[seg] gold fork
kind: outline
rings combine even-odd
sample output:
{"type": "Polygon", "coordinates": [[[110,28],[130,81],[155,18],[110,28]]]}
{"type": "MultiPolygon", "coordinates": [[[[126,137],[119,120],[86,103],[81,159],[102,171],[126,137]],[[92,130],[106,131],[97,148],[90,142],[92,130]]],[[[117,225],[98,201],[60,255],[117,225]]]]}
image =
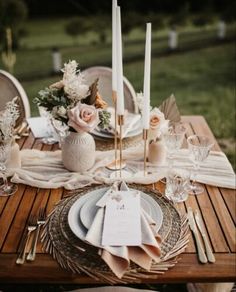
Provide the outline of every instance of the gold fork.
{"type": "Polygon", "coordinates": [[[20,253],[16,261],[16,264],[24,264],[26,255],[26,252],[27,248],[31,233],[36,229],[37,225],[37,218],[35,216],[31,215],[30,216],[28,221],[27,232],[27,233],[24,239],[20,253]]]}
{"type": "Polygon", "coordinates": [[[27,256],[27,260],[30,261],[34,261],[36,256],[36,249],[41,226],[46,223],[46,210],[45,208],[41,208],[39,211],[39,214],[37,222],[37,227],[36,232],[33,239],[32,244],[30,251],[27,256]]]}

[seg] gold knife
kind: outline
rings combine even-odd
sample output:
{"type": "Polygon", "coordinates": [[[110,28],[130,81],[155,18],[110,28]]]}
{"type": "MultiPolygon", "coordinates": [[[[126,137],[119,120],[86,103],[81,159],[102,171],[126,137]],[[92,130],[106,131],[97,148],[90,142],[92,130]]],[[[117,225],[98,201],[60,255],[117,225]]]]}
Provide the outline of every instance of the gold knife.
{"type": "Polygon", "coordinates": [[[209,243],[205,232],[203,226],[202,218],[201,218],[199,213],[198,210],[195,210],[194,215],[195,215],[195,219],[199,230],[202,236],[205,246],[207,257],[209,262],[213,263],[215,262],[215,258],[213,254],[209,243]]]}
{"type": "Polygon", "coordinates": [[[194,219],[193,212],[191,207],[188,207],[188,213],[187,213],[189,225],[191,230],[192,230],[193,234],[194,235],[197,247],[197,251],[199,260],[201,263],[207,263],[207,261],[208,261],[203,248],[202,243],[201,241],[198,233],[196,224],[194,219]]]}

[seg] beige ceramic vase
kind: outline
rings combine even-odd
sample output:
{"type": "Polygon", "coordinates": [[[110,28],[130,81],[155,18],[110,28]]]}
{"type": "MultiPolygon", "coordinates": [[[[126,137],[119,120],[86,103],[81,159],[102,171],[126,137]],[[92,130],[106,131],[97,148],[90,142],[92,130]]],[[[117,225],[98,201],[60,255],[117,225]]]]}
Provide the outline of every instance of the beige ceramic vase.
{"type": "Polygon", "coordinates": [[[76,172],[84,172],[90,169],[94,165],[95,159],[95,143],[94,139],[92,135],[86,132],[70,132],[67,136],[62,143],[62,161],[64,165],[68,170],[76,172]]]}
{"type": "Polygon", "coordinates": [[[148,161],[156,165],[164,165],[166,160],[166,149],[163,141],[161,139],[159,140],[151,140],[149,144],[148,157],[148,161]]]}

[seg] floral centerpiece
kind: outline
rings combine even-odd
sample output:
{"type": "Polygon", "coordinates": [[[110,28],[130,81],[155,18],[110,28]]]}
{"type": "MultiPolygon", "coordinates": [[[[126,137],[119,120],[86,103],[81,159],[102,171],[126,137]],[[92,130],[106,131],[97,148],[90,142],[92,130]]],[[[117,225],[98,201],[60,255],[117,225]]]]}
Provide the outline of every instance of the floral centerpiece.
{"type": "Polygon", "coordinates": [[[39,90],[39,96],[34,99],[34,102],[43,107],[50,112],[53,118],[60,121],[68,126],[70,132],[77,132],[81,131],[90,132],[98,125],[103,129],[109,125],[110,114],[105,109],[107,105],[98,92],[97,84],[98,86],[98,79],[94,81],[94,83],[89,86],[86,84],[83,76],[78,68],[78,63],[74,60],[65,64],[62,70],[63,74],[62,80],[51,85],[43,90],[39,90]]]}
{"type": "Polygon", "coordinates": [[[52,118],[59,121],[68,126],[69,131],[62,143],[62,161],[65,167],[71,171],[84,172],[93,166],[95,159],[95,143],[93,137],[87,132],[91,132],[97,125],[101,128],[105,128],[109,125],[110,119],[110,113],[105,110],[107,105],[98,92],[98,79],[96,79],[92,85],[87,85],[83,76],[78,68],[78,63],[73,60],[65,64],[62,70],[63,74],[62,80],[53,84],[39,92],[39,96],[34,100],[38,105],[43,107],[50,113],[52,118]]]}

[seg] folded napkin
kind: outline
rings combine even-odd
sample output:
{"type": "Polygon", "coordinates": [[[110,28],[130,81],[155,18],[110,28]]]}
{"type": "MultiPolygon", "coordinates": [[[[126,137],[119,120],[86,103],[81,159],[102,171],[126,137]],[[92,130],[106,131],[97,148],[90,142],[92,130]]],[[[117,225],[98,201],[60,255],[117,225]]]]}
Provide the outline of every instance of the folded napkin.
{"type": "MultiPolygon", "coordinates": [[[[135,263],[146,270],[150,270],[152,261],[159,262],[161,253],[160,246],[161,238],[155,231],[154,227],[156,223],[153,220],[142,208],[141,213],[141,224],[142,244],[139,246],[102,246],[102,239],[103,227],[105,212],[105,206],[106,202],[109,198],[109,194],[115,192],[117,189],[117,185],[114,186],[106,192],[96,205],[101,206],[98,210],[90,227],[85,237],[85,241],[95,246],[100,248],[99,253],[103,259],[118,278],[122,278],[124,274],[129,266],[131,261],[135,263]]],[[[129,190],[125,183],[122,183],[121,190],[125,191],[129,190]]]]}
{"type": "MultiPolygon", "coordinates": [[[[32,186],[42,188],[56,188],[63,187],[70,190],[84,187],[93,184],[105,183],[110,184],[117,180],[116,178],[111,178],[109,171],[104,167],[114,160],[114,151],[96,151],[96,158],[94,166],[88,171],[84,173],[71,172],[64,168],[62,163],[60,150],[53,152],[26,149],[21,151],[21,168],[8,168],[8,175],[13,176],[11,180],[16,183],[23,183],[32,186]]],[[[235,189],[235,174],[229,161],[223,152],[211,151],[208,157],[201,166],[197,177],[197,181],[211,185],[227,188],[235,189]]],[[[126,160],[127,168],[132,171],[132,175],[128,177],[122,177],[122,179],[129,183],[150,184],[156,182],[166,176],[167,166],[157,167],[151,163],[147,163],[147,171],[148,175],[143,176],[143,145],[136,146],[123,150],[123,158],[126,160]]],[[[174,162],[174,166],[192,169],[192,162],[190,161],[187,149],[182,149],[175,153],[174,162]]]]}
{"type": "MultiPolygon", "coordinates": [[[[122,133],[123,137],[126,137],[129,133],[131,131],[135,128],[137,127],[137,123],[141,120],[141,115],[131,113],[126,110],[125,109],[124,118],[124,124],[122,129],[123,131],[122,133]]],[[[111,115],[109,127],[105,130],[108,131],[110,133],[114,134],[115,132],[115,112],[113,107],[108,107],[107,110],[111,115]]],[[[120,133],[120,129],[118,125],[117,130],[117,134],[119,135],[120,133]]]]}

